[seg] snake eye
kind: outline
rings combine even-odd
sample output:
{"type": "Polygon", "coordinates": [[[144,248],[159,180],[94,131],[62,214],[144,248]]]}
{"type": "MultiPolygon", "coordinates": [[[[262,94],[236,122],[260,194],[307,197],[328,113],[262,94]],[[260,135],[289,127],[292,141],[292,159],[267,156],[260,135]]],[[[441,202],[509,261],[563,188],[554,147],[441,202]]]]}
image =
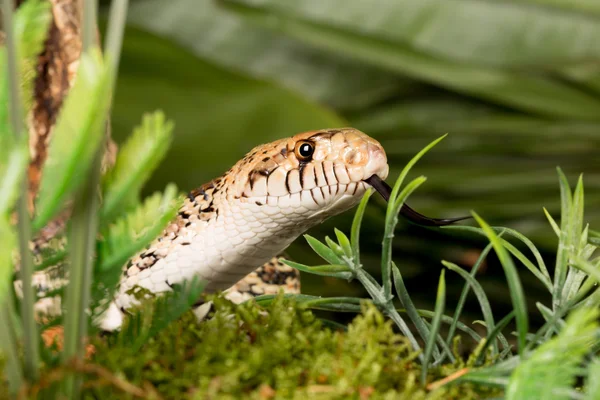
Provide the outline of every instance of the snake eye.
{"type": "Polygon", "coordinates": [[[295,148],[295,154],[298,159],[302,161],[306,161],[310,160],[314,152],[314,146],[311,142],[303,141],[297,144],[295,148]]]}

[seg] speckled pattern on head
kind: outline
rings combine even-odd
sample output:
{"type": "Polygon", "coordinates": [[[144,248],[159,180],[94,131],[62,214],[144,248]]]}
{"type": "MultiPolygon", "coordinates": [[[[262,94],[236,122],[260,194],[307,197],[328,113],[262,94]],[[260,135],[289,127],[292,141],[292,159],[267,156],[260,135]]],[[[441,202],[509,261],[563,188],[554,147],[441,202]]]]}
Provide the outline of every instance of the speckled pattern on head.
{"type": "Polygon", "coordinates": [[[120,310],[124,310],[136,303],[129,291],[137,285],[154,293],[169,291],[172,285],[197,276],[208,281],[207,292],[227,289],[281,252],[300,235],[313,226],[356,205],[369,185],[363,181],[375,174],[384,180],[388,174],[387,158],[382,147],[376,140],[353,128],[342,128],[307,132],[256,147],[222,176],[191,192],[181,208],[177,217],[148,248],[132,259],[124,269],[124,274],[114,301],[100,325],[106,329],[114,329],[121,324],[120,310]]]}

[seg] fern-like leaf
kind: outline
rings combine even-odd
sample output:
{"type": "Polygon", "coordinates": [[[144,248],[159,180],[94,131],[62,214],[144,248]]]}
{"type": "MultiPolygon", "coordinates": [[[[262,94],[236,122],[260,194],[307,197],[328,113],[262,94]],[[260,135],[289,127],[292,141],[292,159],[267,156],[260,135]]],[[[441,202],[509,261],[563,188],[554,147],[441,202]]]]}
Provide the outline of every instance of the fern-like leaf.
{"type": "Polygon", "coordinates": [[[141,250],[151,241],[160,234],[163,229],[175,216],[181,203],[176,187],[172,184],[167,186],[164,193],[156,193],[146,199],[144,203],[124,216],[106,229],[103,240],[98,243],[98,258],[94,274],[94,290],[92,303],[96,306],[101,303],[103,299],[110,298],[110,295],[116,286],[122,273],[121,267],[134,255],[141,250]]]}
{"type": "Polygon", "coordinates": [[[156,298],[143,301],[142,307],[136,311],[129,317],[119,335],[119,341],[136,351],[143,346],[146,342],[168,326],[172,322],[179,318],[194,305],[204,290],[206,282],[195,277],[190,280],[185,281],[180,285],[173,285],[173,291],[156,298]]]}
{"type": "Polygon", "coordinates": [[[144,184],[164,157],[172,139],[173,123],[167,120],[161,111],[157,111],[151,114],[144,115],[141,125],[135,128],[133,134],[121,148],[114,166],[107,174],[104,181],[104,202],[102,208],[102,215],[108,221],[136,203],[139,198],[139,193],[144,184]]]}
{"type": "Polygon", "coordinates": [[[580,363],[595,341],[598,327],[597,319],[600,313],[596,308],[581,308],[573,312],[567,320],[566,324],[557,337],[543,344],[531,354],[529,358],[516,368],[510,378],[506,393],[506,400],[516,400],[537,398],[547,400],[565,400],[570,398],[570,392],[576,380],[580,363]]]}

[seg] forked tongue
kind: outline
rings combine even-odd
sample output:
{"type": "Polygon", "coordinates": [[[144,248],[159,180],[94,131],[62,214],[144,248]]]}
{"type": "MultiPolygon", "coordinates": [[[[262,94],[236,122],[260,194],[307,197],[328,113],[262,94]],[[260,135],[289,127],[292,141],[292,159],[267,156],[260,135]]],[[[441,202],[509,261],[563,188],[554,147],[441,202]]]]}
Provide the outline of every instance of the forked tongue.
{"type": "MultiPolygon", "coordinates": [[[[454,218],[444,219],[431,218],[423,215],[412,209],[407,204],[403,204],[400,213],[403,217],[416,224],[423,226],[442,226],[449,225],[455,222],[471,218],[470,216],[454,218]]],[[[388,202],[393,189],[377,175],[373,175],[364,181],[370,185],[388,202]]]]}

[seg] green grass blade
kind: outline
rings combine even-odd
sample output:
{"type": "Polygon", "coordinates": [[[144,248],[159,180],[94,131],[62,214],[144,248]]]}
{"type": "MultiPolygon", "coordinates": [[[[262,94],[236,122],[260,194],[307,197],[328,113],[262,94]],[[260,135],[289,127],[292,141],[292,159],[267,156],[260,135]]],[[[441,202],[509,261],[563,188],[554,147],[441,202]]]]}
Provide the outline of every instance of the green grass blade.
{"type": "Polygon", "coordinates": [[[348,262],[352,262],[352,249],[350,241],[346,235],[341,231],[335,227],[334,231],[339,243],[340,247],[343,249],[345,257],[346,257],[348,262]]]}
{"type": "Polygon", "coordinates": [[[425,182],[426,178],[422,177],[418,177],[409,183],[396,198],[390,197],[386,214],[384,233],[384,237],[382,243],[382,248],[381,267],[384,292],[385,297],[388,298],[391,296],[392,288],[392,243],[396,226],[398,222],[398,214],[402,205],[412,192],[418,188],[421,184],[425,182]]]}
{"type": "MultiPolygon", "coordinates": [[[[412,301],[403,280],[402,275],[398,267],[392,261],[392,268],[394,284],[398,297],[408,316],[414,325],[424,342],[430,337],[430,331],[429,329],[422,319],[412,301]]],[[[439,357],[439,352],[436,347],[434,356],[439,357]]]]}
{"type": "MultiPolygon", "coordinates": [[[[470,285],[465,280],[461,294],[454,313],[452,322],[450,325],[446,341],[446,342],[449,347],[453,339],[460,316],[464,307],[465,302],[470,289],[470,285]]],[[[476,262],[471,269],[470,274],[474,277],[477,273],[480,267],[485,259],[492,248],[492,244],[488,244],[484,249],[476,262]]]]}
{"type": "MultiPolygon", "coordinates": [[[[552,292],[551,281],[550,277],[542,257],[540,253],[530,240],[520,233],[512,229],[503,227],[491,227],[496,232],[500,232],[499,236],[505,233],[516,238],[524,243],[532,252],[538,263],[538,267],[535,266],[523,253],[510,243],[503,239],[502,242],[511,253],[529,270],[552,292]]],[[[450,230],[454,230],[472,232],[483,235],[485,236],[485,232],[479,228],[468,226],[446,226],[442,229],[450,230]]]]}
{"type": "Polygon", "coordinates": [[[0,298],[0,349],[2,353],[4,364],[4,374],[8,383],[9,393],[16,398],[18,391],[22,388],[24,379],[23,378],[22,367],[18,351],[19,346],[12,324],[13,318],[12,299],[5,297],[2,301],[0,298]]]}
{"type": "MultiPolygon", "coordinates": [[[[25,179],[27,163],[28,163],[28,150],[25,141],[21,140],[19,144],[17,144],[6,154],[6,158],[0,158],[0,215],[5,215],[12,210],[16,201],[19,196],[19,191],[23,179],[25,179]]],[[[0,157],[5,155],[0,152],[0,157]]]]}
{"type": "Polygon", "coordinates": [[[538,268],[544,275],[549,282],[551,280],[550,275],[541,254],[532,241],[525,236],[519,232],[513,229],[507,228],[501,228],[507,235],[512,236],[519,240],[528,247],[534,256],[538,264],[538,268]]]}
{"type": "MultiPolygon", "coordinates": [[[[573,247],[569,252],[568,258],[571,259],[574,255],[581,256],[584,251],[587,244],[587,229],[583,229],[584,205],[584,196],[583,179],[580,174],[573,196],[572,207],[569,218],[570,221],[569,242],[573,247]]],[[[569,265],[566,278],[563,285],[560,297],[563,301],[568,301],[578,290],[584,277],[582,273],[569,265]]]]}
{"type": "Polygon", "coordinates": [[[520,279],[514,264],[507,251],[502,244],[501,240],[490,226],[478,215],[472,211],[473,216],[484,231],[492,244],[504,270],[507,280],[510,292],[512,304],[516,315],[517,328],[518,334],[518,349],[521,355],[523,351],[526,343],[526,336],[528,332],[529,322],[524,294],[520,279]]]}
{"type": "MultiPolygon", "coordinates": [[[[467,334],[472,338],[475,343],[479,343],[483,338],[475,331],[471,328],[465,324],[459,321],[455,322],[452,317],[445,315],[442,316],[442,321],[448,325],[455,324],[455,328],[467,334]]],[[[417,309],[417,311],[422,317],[432,319],[435,313],[429,310],[417,309]]],[[[398,312],[405,312],[405,310],[399,309],[398,312]]]]}
{"type": "MultiPolygon", "coordinates": [[[[395,204],[399,193],[404,180],[414,165],[432,148],[436,145],[448,135],[446,134],[433,141],[426,146],[420,151],[405,165],[397,179],[393,187],[389,202],[395,206],[393,207],[399,207],[395,204]]],[[[390,209],[389,206],[386,215],[386,221],[398,213],[394,208],[390,209]]]]}
{"type": "Polygon", "coordinates": [[[318,240],[310,235],[306,234],[304,237],[313,251],[323,259],[331,264],[342,264],[342,260],[335,251],[318,240]]]}
{"type": "Polygon", "coordinates": [[[553,307],[555,310],[559,308],[562,302],[562,292],[566,278],[568,267],[569,247],[574,244],[571,241],[573,237],[572,232],[572,228],[571,215],[573,203],[571,190],[566,177],[560,168],[557,168],[559,177],[561,198],[561,221],[559,241],[555,267],[553,295],[553,307]]]}
{"type": "Polygon", "coordinates": [[[285,264],[300,271],[316,275],[323,276],[333,277],[341,279],[350,279],[353,277],[353,273],[347,265],[340,264],[336,264],[316,266],[309,266],[288,260],[280,260],[285,264]]]}
{"type": "Polygon", "coordinates": [[[485,340],[485,344],[481,347],[480,352],[475,364],[479,364],[483,362],[485,357],[486,349],[490,344],[495,342],[497,337],[501,342],[504,349],[502,354],[498,357],[502,360],[506,355],[512,355],[511,346],[501,332],[514,318],[515,314],[514,310],[513,310],[498,322],[494,328],[494,329],[489,332],[485,340]]]}
{"type": "Polygon", "coordinates": [[[560,238],[560,228],[554,219],[550,214],[546,208],[544,206],[543,210],[545,214],[545,215],[549,222],[553,230],[557,236],[558,237],[560,238]]]}
{"type": "Polygon", "coordinates": [[[431,325],[430,335],[426,343],[424,358],[421,373],[421,384],[424,386],[426,382],[428,367],[429,369],[429,364],[441,325],[442,315],[444,314],[446,297],[445,274],[445,270],[442,270],[440,275],[436,299],[435,312],[431,325]]]}
{"type": "MultiPolygon", "coordinates": [[[[447,268],[455,272],[461,276],[471,287],[478,300],[485,322],[488,332],[488,338],[495,327],[495,323],[490,303],[483,288],[475,278],[460,267],[452,262],[442,261],[442,264],[447,268]]],[[[495,341],[492,343],[493,355],[498,355],[498,347],[495,341]]]]}
{"type": "MultiPolygon", "coordinates": [[[[37,327],[34,316],[34,295],[32,285],[33,261],[29,246],[32,235],[28,204],[28,181],[17,171],[15,175],[21,175],[20,183],[21,192],[17,205],[18,223],[17,227],[19,244],[20,266],[19,274],[22,283],[23,297],[21,303],[21,313],[24,336],[24,367],[25,377],[30,381],[36,381],[39,375],[39,338],[37,334],[37,327]]],[[[5,135],[12,131],[17,138],[16,142],[23,143],[26,136],[24,122],[25,113],[23,109],[21,86],[21,58],[19,53],[23,36],[14,30],[13,23],[13,12],[14,2],[5,0],[2,5],[3,28],[5,36],[4,40],[6,52],[6,75],[2,77],[2,99],[9,99],[8,104],[2,104],[0,108],[9,108],[10,124],[3,119],[1,128],[12,128],[2,133],[4,137],[1,144],[8,144],[5,135]],[[7,81],[7,87],[3,84],[7,81]]],[[[3,220],[5,215],[0,215],[3,220]]]]}
{"type": "Polygon", "coordinates": [[[331,239],[327,236],[325,238],[325,242],[340,260],[345,254],[343,250],[340,245],[331,239]]]}
{"type": "Polygon", "coordinates": [[[368,203],[369,199],[373,193],[372,189],[368,189],[358,206],[356,211],[354,217],[351,229],[351,242],[353,259],[355,267],[358,268],[360,267],[360,250],[359,243],[360,233],[360,229],[365,210],[368,203]]]}
{"type": "Polygon", "coordinates": [[[551,280],[539,269],[519,250],[509,242],[505,240],[502,240],[502,245],[516,258],[541,282],[544,284],[551,294],[553,289],[551,280]]]}

